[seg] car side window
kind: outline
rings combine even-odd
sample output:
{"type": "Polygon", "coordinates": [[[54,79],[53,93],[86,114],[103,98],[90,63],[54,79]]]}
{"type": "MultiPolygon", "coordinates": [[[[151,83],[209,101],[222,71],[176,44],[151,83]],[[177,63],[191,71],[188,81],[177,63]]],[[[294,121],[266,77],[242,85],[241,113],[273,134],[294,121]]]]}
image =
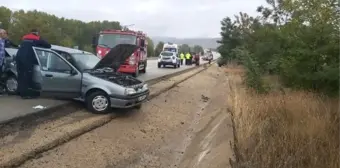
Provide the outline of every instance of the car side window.
{"type": "Polygon", "coordinates": [[[55,72],[66,73],[70,73],[71,69],[72,70],[71,66],[68,64],[56,54],[52,52],[43,50],[36,50],[37,56],[38,56],[41,68],[41,70],[46,71],[55,72]]]}

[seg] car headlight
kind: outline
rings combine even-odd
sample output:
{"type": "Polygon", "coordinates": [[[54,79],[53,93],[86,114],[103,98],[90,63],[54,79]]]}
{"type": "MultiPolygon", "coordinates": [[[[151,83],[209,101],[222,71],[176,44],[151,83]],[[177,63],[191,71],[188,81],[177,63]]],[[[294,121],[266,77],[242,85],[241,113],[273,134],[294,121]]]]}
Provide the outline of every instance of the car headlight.
{"type": "Polygon", "coordinates": [[[142,90],[147,90],[148,89],[148,85],[146,84],[144,84],[142,90]]]}
{"type": "Polygon", "coordinates": [[[135,94],[136,93],[135,89],[131,88],[126,88],[125,91],[125,95],[135,94]]]}

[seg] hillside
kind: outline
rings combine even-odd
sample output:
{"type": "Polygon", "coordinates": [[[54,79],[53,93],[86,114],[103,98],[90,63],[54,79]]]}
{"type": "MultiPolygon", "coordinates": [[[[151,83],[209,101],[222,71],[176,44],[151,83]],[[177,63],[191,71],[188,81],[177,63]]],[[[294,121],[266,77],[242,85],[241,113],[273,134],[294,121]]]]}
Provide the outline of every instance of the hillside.
{"type": "Polygon", "coordinates": [[[167,37],[153,36],[155,37],[151,37],[155,45],[161,41],[166,42],[171,42],[179,44],[197,45],[199,45],[203,47],[204,48],[215,48],[220,45],[217,42],[215,42],[221,38],[183,38],[167,37]]]}

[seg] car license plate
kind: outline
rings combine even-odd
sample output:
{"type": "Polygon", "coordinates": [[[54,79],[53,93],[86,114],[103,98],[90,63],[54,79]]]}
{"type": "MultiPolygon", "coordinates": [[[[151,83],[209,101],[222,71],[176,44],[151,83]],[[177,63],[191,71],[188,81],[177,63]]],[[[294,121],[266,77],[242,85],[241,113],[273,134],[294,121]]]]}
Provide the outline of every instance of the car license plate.
{"type": "Polygon", "coordinates": [[[145,99],[146,97],[146,95],[138,97],[138,101],[141,101],[145,99]]]}

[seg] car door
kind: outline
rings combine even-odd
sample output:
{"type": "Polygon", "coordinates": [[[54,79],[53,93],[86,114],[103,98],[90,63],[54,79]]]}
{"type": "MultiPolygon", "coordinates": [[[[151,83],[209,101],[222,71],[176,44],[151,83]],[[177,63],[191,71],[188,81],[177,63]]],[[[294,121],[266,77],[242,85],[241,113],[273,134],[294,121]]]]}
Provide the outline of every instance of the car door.
{"type": "Polygon", "coordinates": [[[34,48],[35,53],[40,65],[34,68],[35,73],[35,82],[41,85],[41,95],[45,97],[70,98],[76,98],[80,96],[81,88],[81,82],[82,78],[81,73],[68,62],[61,56],[55,52],[48,49],[34,48]]]}

